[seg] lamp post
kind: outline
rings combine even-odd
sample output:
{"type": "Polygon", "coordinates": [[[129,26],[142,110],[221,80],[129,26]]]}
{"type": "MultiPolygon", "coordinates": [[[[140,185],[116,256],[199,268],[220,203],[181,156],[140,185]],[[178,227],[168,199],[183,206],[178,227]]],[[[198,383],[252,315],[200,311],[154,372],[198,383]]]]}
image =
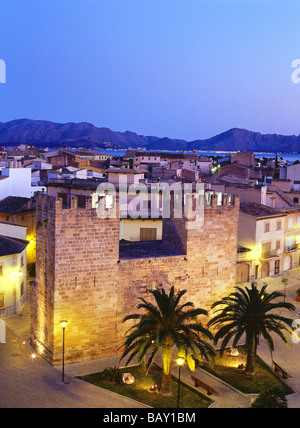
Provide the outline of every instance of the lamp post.
{"type": "Polygon", "coordinates": [[[176,360],[176,362],[179,368],[178,383],[178,393],[177,404],[177,408],[179,408],[180,396],[180,382],[181,368],[183,365],[185,361],[185,359],[181,357],[178,357],[176,360]]]}
{"type": "Polygon", "coordinates": [[[67,325],[67,321],[65,320],[61,321],[60,322],[63,332],[63,341],[62,358],[62,382],[64,382],[64,355],[65,339],[65,329],[67,325]]]}

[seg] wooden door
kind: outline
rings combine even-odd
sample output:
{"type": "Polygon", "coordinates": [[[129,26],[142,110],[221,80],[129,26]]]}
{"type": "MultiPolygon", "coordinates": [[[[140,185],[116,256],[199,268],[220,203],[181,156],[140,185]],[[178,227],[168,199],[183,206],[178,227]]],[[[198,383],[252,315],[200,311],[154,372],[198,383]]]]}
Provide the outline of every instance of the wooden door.
{"type": "Polygon", "coordinates": [[[261,278],[264,278],[269,276],[270,272],[270,266],[268,262],[264,262],[266,263],[263,263],[261,273],[261,278]]]}
{"type": "Polygon", "coordinates": [[[239,284],[249,282],[249,278],[250,268],[248,264],[244,263],[240,264],[239,264],[237,268],[237,276],[236,283],[239,284]]]}
{"type": "Polygon", "coordinates": [[[140,228],[140,240],[142,241],[146,241],[157,240],[157,228],[140,228]]]}

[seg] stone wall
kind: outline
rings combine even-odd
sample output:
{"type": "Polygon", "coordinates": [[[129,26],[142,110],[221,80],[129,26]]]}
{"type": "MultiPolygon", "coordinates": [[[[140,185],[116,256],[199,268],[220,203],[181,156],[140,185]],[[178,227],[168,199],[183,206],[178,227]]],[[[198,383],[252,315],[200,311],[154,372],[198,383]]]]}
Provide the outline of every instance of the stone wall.
{"type": "Polygon", "coordinates": [[[228,199],[224,198],[222,206],[217,205],[215,197],[211,206],[205,207],[203,228],[187,230],[185,221],[179,219],[164,221],[165,230],[177,230],[176,240],[165,240],[168,245],[177,245],[179,238],[182,242],[180,255],[160,257],[125,259],[119,260],[119,218],[99,218],[89,199],[84,209],[78,209],[76,198],[72,198],[71,209],[62,209],[62,200],[39,194],[37,204],[37,284],[31,291],[32,328],[31,333],[32,345],[53,364],[61,364],[62,340],[62,331],[59,320],[67,319],[65,358],[66,363],[75,362],[115,355],[120,352],[119,347],[129,326],[122,322],[126,315],[137,312],[138,298],[152,298],[149,289],[163,287],[167,292],[172,284],[177,289],[187,289],[186,299],[192,301],[197,306],[208,309],[213,302],[233,289],[235,282],[237,246],[238,199],[234,205],[228,205],[228,199]]]}

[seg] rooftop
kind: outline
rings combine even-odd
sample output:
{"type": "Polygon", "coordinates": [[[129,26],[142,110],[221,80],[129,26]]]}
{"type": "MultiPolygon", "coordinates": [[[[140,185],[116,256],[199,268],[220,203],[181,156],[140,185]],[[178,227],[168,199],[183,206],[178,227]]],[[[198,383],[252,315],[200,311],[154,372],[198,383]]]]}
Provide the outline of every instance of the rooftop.
{"type": "Polygon", "coordinates": [[[0,235],[0,257],[16,254],[20,253],[27,247],[28,243],[27,241],[19,240],[21,239],[11,238],[0,235]]]}
{"type": "Polygon", "coordinates": [[[138,168],[140,169],[132,168],[134,169],[128,168],[109,168],[106,172],[110,173],[125,174],[140,174],[142,172],[146,172],[144,171],[146,170],[138,168]]]}
{"type": "Polygon", "coordinates": [[[174,250],[161,241],[150,241],[130,242],[126,241],[124,242],[120,242],[119,252],[119,256],[120,260],[125,259],[151,258],[160,257],[166,257],[182,255],[182,253],[174,251],[174,250]]]}
{"type": "Polygon", "coordinates": [[[102,182],[106,182],[108,180],[104,179],[68,179],[62,178],[64,179],[50,179],[47,184],[48,187],[60,187],[76,189],[91,190],[96,190],[100,183],[102,182]]]}
{"type": "Polygon", "coordinates": [[[285,216],[285,213],[278,209],[269,207],[268,206],[256,203],[241,203],[240,206],[240,211],[244,213],[255,217],[258,219],[277,217],[280,217],[285,216]]]}
{"type": "Polygon", "coordinates": [[[0,201],[0,212],[10,214],[16,214],[28,211],[32,209],[31,199],[30,198],[20,197],[10,196],[0,201]]]}

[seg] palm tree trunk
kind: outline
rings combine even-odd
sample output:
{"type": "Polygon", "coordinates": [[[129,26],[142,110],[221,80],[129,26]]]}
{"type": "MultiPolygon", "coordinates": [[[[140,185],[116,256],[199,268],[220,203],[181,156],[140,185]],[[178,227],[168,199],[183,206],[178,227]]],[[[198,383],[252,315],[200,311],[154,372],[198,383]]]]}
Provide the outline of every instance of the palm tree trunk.
{"type": "Polygon", "coordinates": [[[162,377],[161,388],[160,393],[165,396],[172,396],[171,383],[171,371],[167,374],[163,371],[162,377]]]}
{"type": "Polygon", "coordinates": [[[254,377],[255,375],[255,353],[256,355],[255,349],[256,349],[255,345],[255,341],[253,335],[250,340],[248,345],[248,349],[247,358],[246,367],[244,371],[244,374],[249,377],[254,377]]]}

